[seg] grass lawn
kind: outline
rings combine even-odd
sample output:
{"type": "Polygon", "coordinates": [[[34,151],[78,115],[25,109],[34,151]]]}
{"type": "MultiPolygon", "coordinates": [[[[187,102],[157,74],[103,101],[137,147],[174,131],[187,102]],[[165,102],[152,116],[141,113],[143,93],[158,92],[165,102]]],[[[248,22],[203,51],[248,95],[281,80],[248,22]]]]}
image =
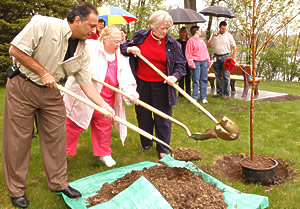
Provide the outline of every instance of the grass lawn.
{"type": "MultiPolygon", "coordinates": [[[[255,154],[264,155],[283,159],[290,162],[295,170],[299,173],[300,169],[300,100],[294,101],[280,102],[270,103],[272,102],[255,101],[254,126],[254,146],[255,154]]],[[[241,132],[239,139],[231,142],[218,139],[213,139],[201,142],[196,141],[187,137],[186,132],[179,126],[173,124],[172,136],[170,147],[174,150],[179,147],[185,147],[198,150],[202,154],[203,160],[194,162],[199,168],[212,165],[217,157],[223,155],[233,153],[249,153],[249,133],[250,129],[249,110],[249,102],[233,99],[225,100],[218,98],[212,98],[212,95],[208,95],[209,104],[203,106],[219,120],[225,115],[239,125],[241,132]]],[[[49,191],[47,185],[44,172],[43,164],[40,152],[39,139],[32,139],[32,147],[29,173],[27,177],[26,188],[26,195],[31,203],[29,208],[68,208],[61,197],[49,191]]],[[[295,179],[293,182],[288,182],[268,192],[261,185],[246,185],[240,182],[231,182],[226,179],[218,178],[224,183],[242,192],[261,195],[268,196],[270,208],[276,209],[281,208],[293,209],[300,208],[300,178],[295,179]]],[[[105,171],[110,169],[103,166],[99,161],[92,153],[92,147],[90,131],[82,133],[80,137],[76,156],[68,157],[68,177],[70,182],[93,174],[105,171]]],[[[112,155],[118,164],[114,167],[120,167],[145,161],[157,161],[157,154],[153,148],[148,152],[144,153],[140,152],[140,146],[139,135],[131,130],[128,130],[128,136],[123,147],[116,131],[112,132],[112,155]]],[[[215,128],[214,123],[205,115],[193,105],[189,103],[186,99],[180,99],[177,104],[173,109],[173,117],[183,123],[189,128],[191,132],[202,132],[209,128],[215,128]]],[[[300,96],[300,83],[271,82],[263,81],[260,85],[260,90],[269,90],[291,94],[300,96]]],[[[5,185],[3,174],[2,161],[2,150],[1,148],[0,177],[0,208],[12,208],[8,194],[5,185]]],[[[5,93],[5,89],[3,86],[0,90],[0,128],[1,139],[0,143],[2,146],[2,129],[5,93]]],[[[137,123],[133,106],[127,106],[126,109],[127,120],[137,126],[137,123]]]]}

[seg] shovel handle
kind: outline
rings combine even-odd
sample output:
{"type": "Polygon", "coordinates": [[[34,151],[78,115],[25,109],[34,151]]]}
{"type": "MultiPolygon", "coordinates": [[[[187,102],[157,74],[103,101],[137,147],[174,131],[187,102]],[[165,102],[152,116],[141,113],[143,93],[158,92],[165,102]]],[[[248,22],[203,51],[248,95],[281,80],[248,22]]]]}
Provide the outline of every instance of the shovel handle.
{"type": "MultiPolygon", "coordinates": [[[[187,99],[193,104],[197,107],[204,113],[212,120],[217,124],[218,122],[214,116],[212,115],[203,107],[195,100],[188,94],[176,84],[175,83],[171,85],[173,87],[178,91],[187,99]]],[[[163,73],[155,66],[150,62],[143,56],[141,54],[137,54],[137,56],[138,56],[145,62],[154,70],[161,76],[165,79],[167,79],[167,76],[163,73]]]]}
{"type": "MultiPolygon", "coordinates": [[[[164,118],[184,128],[186,131],[189,137],[191,136],[191,133],[187,127],[183,124],[174,118],[155,108],[142,101],[137,99],[137,104],[164,118]]],[[[111,85],[94,78],[91,78],[95,81],[99,83],[124,96],[129,99],[131,99],[131,96],[130,96],[124,92],[120,90],[119,89],[112,86],[111,85]]]]}
{"type": "MultiPolygon", "coordinates": [[[[171,153],[172,156],[173,154],[173,152],[170,146],[156,137],[141,129],[137,127],[123,119],[117,116],[115,116],[115,121],[120,122],[118,123],[122,124],[136,132],[137,132],[145,137],[158,143],[168,148],[171,153]]],[[[64,87],[58,84],[57,83],[57,88],[61,91],[67,94],[84,103],[89,106],[105,115],[108,115],[109,113],[108,111],[102,108],[91,101],[84,98],[78,95],[64,87]]]]}

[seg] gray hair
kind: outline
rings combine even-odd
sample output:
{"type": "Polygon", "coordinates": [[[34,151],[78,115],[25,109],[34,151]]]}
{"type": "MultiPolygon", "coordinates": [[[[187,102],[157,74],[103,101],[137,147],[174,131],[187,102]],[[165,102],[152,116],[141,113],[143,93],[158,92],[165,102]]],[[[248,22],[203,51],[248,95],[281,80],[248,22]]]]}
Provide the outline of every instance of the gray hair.
{"type": "Polygon", "coordinates": [[[119,33],[121,36],[121,32],[116,26],[112,25],[108,25],[110,26],[107,26],[102,30],[100,38],[100,41],[103,41],[109,39],[113,33],[119,33]]]}
{"type": "Polygon", "coordinates": [[[168,25],[170,28],[173,24],[173,22],[172,18],[168,12],[162,10],[158,10],[151,15],[149,19],[149,24],[151,29],[154,29],[158,27],[162,24],[164,23],[168,25]]]}

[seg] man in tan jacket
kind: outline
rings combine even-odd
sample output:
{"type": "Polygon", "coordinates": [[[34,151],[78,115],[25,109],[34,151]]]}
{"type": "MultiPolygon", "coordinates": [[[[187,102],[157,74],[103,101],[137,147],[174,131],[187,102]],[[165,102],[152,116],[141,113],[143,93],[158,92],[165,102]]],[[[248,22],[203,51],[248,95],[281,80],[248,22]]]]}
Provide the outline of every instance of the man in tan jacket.
{"type": "Polygon", "coordinates": [[[100,96],[92,85],[91,76],[88,70],[89,59],[85,44],[85,40],[94,32],[98,21],[98,13],[95,7],[89,3],[83,3],[73,7],[67,14],[67,19],[63,20],[51,17],[35,16],[13,40],[9,52],[15,59],[20,71],[19,74],[9,79],[7,83],[4,116],[2,152],[4,175],[8,192],[15,207],[28,208],[29,202],[25,196],[25,182],[29,167],[31,143],[31,136],[33,127],[34,115],[37,114],[41,149],[47,182],[50,190],[54,192],[61,192],[70,198],[81,198],[81,193],[67,184],[67,166],[66,155],[65,108],[62,96],[57,88],[56,83],[67,76],[73,76],[87,96],[96,104],[106,109],[109,113],[107,117],[113,121],[114,111],[100,96]]]}

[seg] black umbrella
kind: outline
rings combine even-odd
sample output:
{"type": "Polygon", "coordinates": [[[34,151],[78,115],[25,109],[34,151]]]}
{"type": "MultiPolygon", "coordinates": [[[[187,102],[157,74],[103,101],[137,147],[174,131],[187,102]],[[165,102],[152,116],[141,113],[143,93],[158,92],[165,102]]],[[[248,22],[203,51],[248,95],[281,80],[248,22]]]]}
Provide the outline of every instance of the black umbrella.
{"type": "Polygon", "coordinates": [[[174,24],[184,24],[199,23],[203,23],[207,21],[199,14],[195,11],[191,9],[185,8],[187,9],[178,8],[176,9],[168,10],[167,12],[171,15],[174,24]]]}
{"type": "Polygon", "coordinates": [[[200,13],[206,16],[225,17],[228,18],[235,18],[235,14],[229,9],[225,7],[219,6],[210,6],[206,8],[199,12],[200,13]]]}

